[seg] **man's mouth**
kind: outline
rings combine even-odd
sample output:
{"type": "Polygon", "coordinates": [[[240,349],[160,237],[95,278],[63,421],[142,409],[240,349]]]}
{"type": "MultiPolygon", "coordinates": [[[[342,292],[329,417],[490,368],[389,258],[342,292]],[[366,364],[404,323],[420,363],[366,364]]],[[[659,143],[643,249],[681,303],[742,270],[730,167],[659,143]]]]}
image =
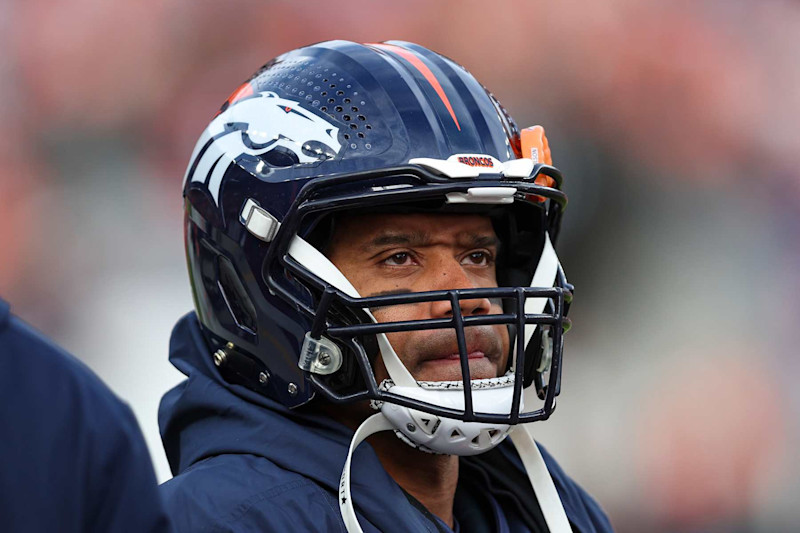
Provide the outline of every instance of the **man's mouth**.
{"type": "MultiPolygon", "coordinates": [[[[458,353],[451,354],[426,360],[425,363],[436,363],[440,364],[451,363],[454,361],[460,361],[460,354],[458,353]]],[[[486,356],[484,352],[480,350],[475,350],[468,353],[468,360],[485,358],[486,356]]]]}
{"type": "Polygon", "coordinates": [[[462,356],[458,341],[453,331],[437,330],[412,338],[413,342],[406,344],[407,358],[403,362],[415,378],[422,381],[462,381],[462,357],[466,357],[469,379],[483,379],[497,377],[504,363],[503,352],[502,332],[490,326],[477,326],[466,329],[465,334],[464,352],[462,356]]]}

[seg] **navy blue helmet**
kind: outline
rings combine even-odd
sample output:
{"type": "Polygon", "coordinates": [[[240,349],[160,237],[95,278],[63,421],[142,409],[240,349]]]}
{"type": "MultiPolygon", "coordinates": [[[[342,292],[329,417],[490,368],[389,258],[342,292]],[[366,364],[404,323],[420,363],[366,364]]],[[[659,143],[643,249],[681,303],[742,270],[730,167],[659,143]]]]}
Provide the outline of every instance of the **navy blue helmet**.
{"type": "MultiPolygon", "coordinates": [[[[332,41],[293,50],[270,61],[232,94],[202,134],[191,157],[184,181],[186,254],[197,313],[215,362],[228,380],[265,395],[291,408],[301,405],[320,395],[336,403],[370,399],[379,406],[387,402],[459,420],[511,424],[547,418],[559,391],[561,356],[571,291],[553,249],[566,199],[561,189],[561,174],[547,162],[541,144],[531,147],[497,99],[460,65],[419,45],[403,42],[372,44],[332,41]],[[497,269],[499,287],[361,297],[323,253],[337,212],[480,212],[489,215],[502,244],[497,269]],[[506,412],[481,411],[477,384],[459,388],[460,406],[438,404],[434,397],[393,392],[389,385],[376,383],[372,367],[376,357],[391,357],[386,332],[451,327],[463,342],[465,326],[507,323],[513,341],[504,383],[513,393],[506,412]],[[369,308],[439,300],[452,302],[475,297],[502,299],[503,314],[376,324],[369,308]],[[522,397],[528,389],[539,403],[522,397]]],[[[461,353],[463,376],[468,376],[467,353],[461,353]]]]}

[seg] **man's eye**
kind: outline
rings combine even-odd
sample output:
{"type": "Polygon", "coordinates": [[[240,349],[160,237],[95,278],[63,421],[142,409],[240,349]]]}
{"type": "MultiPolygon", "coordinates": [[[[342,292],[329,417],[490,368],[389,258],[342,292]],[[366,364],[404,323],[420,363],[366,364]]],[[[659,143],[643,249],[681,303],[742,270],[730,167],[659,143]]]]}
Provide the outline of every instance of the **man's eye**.
{"type": "Polygon", "coordinates": [[[401,252],[394,254],[385,259],[385,263],[391,266],[402,266],[410,264],[411,260],[410,254],[406,252],[401,252]]]}
{"type": "Polygon", "coordinates": [[[463,263],[474,266],[486,266],[490,264],[492,260],[492,258],[489,253],[482,251],[479,251],[468,254],[462,261],[463,263]]]}

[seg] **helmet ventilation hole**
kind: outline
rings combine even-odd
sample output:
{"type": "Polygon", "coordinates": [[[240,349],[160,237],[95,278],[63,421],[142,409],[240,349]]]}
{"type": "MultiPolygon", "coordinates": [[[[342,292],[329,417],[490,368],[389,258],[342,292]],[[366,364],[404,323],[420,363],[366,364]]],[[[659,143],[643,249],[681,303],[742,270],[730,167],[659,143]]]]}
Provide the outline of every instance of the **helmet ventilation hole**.
{"type": "Polygon", "coordinates": [[[318,65],[314,65],[308,59],[286,59],[282,61],[268,66],[256,75],[254,81],[260,91],[276,91],[279,95],[305,102],[311,107],[315,108],[332,119],[339,121],[345,125],[342,129],[353,133],[346,134],[340,133],[341,137],[349,142],[348,146],[354,150],[374,150],[375,143],[370,136],[371,124],[367,124],[369,108],[368,101],[358,92],[363,92],[360,87],[343,73],[334,73],[328,68],[318,65]]]}

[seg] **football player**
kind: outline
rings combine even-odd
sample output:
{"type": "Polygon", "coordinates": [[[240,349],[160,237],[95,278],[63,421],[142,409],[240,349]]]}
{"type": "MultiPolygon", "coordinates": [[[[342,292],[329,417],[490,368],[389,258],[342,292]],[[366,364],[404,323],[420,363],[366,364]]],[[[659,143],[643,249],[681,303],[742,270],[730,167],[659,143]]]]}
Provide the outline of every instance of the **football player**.
{"type": "Polygon", "coordinates": [[[550,417],[559,393],[563,339],[572,292],[554,250],[566,197],[541,126],[520,131],[501,104],[462,66],[421,46],[403,42],[368,44],[332,41],[294,50],[269,62],[230,96],[198,140],[184,179],[186,251],[196,310],[177,323],[171,343],[171,361],[189,378],[162,398],[160,421],[165,448],[175,477],[162,487],[171,514],[180,531],[610,531],[610,524],[601,509],[532,439],[533,422],[550,417]]]}

